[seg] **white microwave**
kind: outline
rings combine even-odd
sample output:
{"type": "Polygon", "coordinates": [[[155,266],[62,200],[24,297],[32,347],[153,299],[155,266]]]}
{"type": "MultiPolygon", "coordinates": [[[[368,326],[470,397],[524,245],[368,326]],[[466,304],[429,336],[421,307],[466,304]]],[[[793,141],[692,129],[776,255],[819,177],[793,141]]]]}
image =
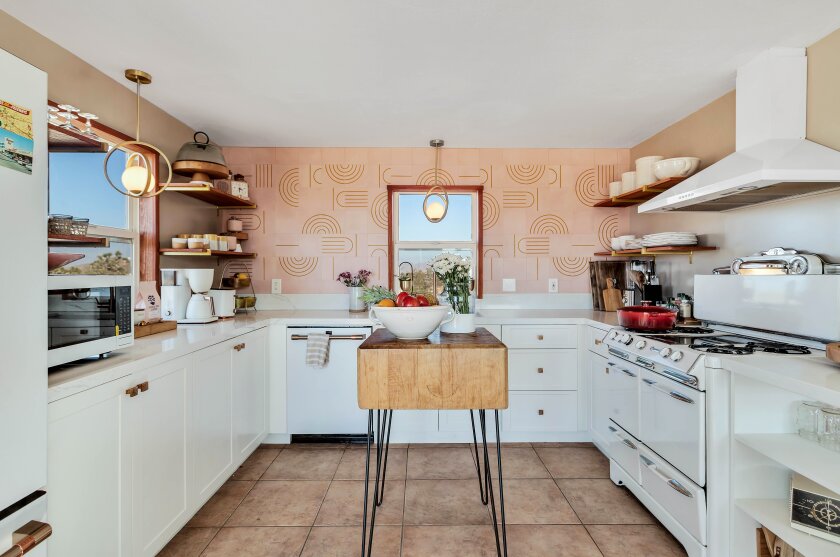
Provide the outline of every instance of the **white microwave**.
{"type": "Polygon", "coordinates": [[[114,350],[134,344],[133,321],[133,310],[134,296],[131,275],[66,275],[48,277],[48,365],[52,367],[80,359],[103,355],[114,350]]]}

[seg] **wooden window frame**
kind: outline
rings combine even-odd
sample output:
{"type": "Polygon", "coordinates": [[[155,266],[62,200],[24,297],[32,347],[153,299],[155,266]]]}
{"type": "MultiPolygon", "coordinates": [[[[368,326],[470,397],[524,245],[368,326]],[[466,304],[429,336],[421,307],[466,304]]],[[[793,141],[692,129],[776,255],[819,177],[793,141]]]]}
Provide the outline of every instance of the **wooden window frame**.
{"type": "MultiPolygon", "coordinates": [[[[159,277],[159,248],[160,244],[159,233],[160,208],[159,196],[138,198],[137,230],[139,239],[135,251],[135,259],[139,274],[139,281],[155,281],[157,288],[159,277]]],[[[135,139],[97,121],[91,121],[91,127],[97,135],[111,143],[116,144],[126,141],[131,141],[135,139]]],[[[159,177],[159,156],[156,151],[135,146],[134,150],[141,153],[146,157],[154,175],[159,177]]],[[[86,142],[94,146],[96,142],[83,135],[81,128],[76,135],[70,130],[50,124],[51,128],[86,142]]],[[[58,108],[58,103],[49,100],[48,105],[58,108]]]]}
{"type": "MultiPolygon", "coordinates": [[[[476,247],[476,294],[478,299],[483,299],[483,185],[454,185],[445,187],[447,193],[463,193],[476,194],[477,200],[477,210],[474,216],[477,230],[476,247]]],[[[394,235],[396,231],[393,226],[394,220],[394,195],[402,193],[426,193],[430,186],[426,185],[387,185],[388,216],[388,287],[394,290],[394,278],[395,242],[394,235]]]]}

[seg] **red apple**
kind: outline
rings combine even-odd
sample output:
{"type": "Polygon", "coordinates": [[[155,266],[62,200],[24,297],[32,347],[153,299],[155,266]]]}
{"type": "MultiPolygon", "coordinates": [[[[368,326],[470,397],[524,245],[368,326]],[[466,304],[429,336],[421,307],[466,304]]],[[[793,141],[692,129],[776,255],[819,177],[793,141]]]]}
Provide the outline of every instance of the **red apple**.
{"type": "Polygon", "coordinates": [[[407,296],[403,301],[403,307],[417,307],[420,305],[417,298],[416,298],[412,296],[407,296]]]}
{"type": "Polygon", "coordinates": [[[403,307],[403,303],[406,298],[411,296],[406,292],[401,292],[397,295],[396,302],[398,307],[403,307]]]}
{"type": "Polygon", "coordinates": [[[422,307],[428,306],[430,305],[429,301],[426,297],[422,295],[418,295],[416,298],[419,306],[422,307]]]}

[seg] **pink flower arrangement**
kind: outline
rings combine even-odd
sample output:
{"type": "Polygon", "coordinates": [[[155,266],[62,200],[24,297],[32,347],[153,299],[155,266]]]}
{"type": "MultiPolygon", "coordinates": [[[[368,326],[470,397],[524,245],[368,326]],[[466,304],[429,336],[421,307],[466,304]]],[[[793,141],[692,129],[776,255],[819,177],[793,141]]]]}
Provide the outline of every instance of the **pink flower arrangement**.
{"type": "Polygon", "coordinates": [[[372,273],[372,272],[365,269],[360,269],[355,276],[348,271],[343,272],[338,275],[337,280],[348,287],[361,287],[366,285],[372,273]]]}

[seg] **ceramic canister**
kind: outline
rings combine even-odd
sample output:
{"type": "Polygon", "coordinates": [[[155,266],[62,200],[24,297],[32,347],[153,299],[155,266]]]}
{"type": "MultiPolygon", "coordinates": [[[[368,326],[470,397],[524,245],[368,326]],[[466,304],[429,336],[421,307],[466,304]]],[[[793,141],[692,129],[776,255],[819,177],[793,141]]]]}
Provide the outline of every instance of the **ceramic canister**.
{"type": "Polygon", "coordinates": [[[663,160],[664,157],[660,156],[647,156],[637,159],[635,162],[636,166],[635,185],[638,188],[652,183],[657,181],[654,171],[654,164],[659,161],[663,160]]]}
{"type": "Polygon", "coordinates": [[[635,181],[636,173],[632,171],[622,173],[622,192],[625,193],[631,191],[636,188],[635,181]]]}

